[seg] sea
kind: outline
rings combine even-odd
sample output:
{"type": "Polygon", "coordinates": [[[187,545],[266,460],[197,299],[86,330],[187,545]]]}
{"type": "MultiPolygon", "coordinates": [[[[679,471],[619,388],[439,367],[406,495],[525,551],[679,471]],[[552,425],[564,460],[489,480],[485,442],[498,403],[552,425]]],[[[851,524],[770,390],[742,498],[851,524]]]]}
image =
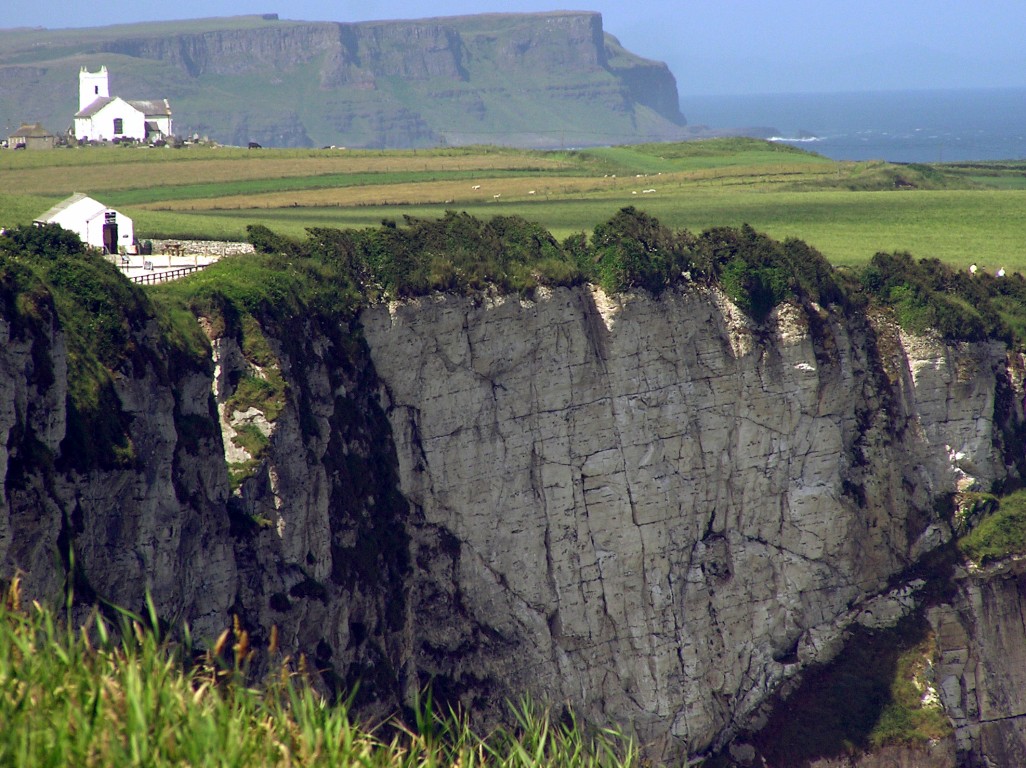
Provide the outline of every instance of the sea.
{"type": "Polygon", "coordinates": [[[802,147],[836,160],[884,160],[897,163],[1026,160],[1026,87],[964,90],[926,90],[812,94],[805,93],[716,96],[682,96],[681,109],[691,126],[703,125],[716,130],[734,130],[802,147]]]}

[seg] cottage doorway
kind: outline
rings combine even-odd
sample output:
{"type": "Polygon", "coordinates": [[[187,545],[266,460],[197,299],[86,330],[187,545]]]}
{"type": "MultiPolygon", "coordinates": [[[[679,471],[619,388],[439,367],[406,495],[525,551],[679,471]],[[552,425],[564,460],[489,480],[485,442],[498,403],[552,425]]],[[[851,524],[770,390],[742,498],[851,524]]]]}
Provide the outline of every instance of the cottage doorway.
{"type": "Polygon", "coordinates": [[[103,245],[104,249],[107,254],[113,254],[117,253],[118,237],[118,227],[116,221],[109,220],[103,224],[103,245]]]}

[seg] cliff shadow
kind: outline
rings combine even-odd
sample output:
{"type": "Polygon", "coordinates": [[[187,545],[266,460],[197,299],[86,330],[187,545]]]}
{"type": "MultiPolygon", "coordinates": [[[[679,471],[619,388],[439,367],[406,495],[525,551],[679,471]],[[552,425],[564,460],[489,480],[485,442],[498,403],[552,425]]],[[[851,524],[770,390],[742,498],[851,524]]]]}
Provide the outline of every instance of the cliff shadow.
{"type": "MultiPolygon", "coordinates": [[[[873,630],[860,627],[853,631],[841,653],[829,663],[808,670],[795,690],[786,699],[776,698],[768,722],[759,732],[737,740],[751,745],[765,765],[810,768],[822,761],[855,759],[860,755],[895,745],[916,749],[951,733],[941,709],[928,709],[922,702],[923,692],[917,687],[927,673],[930,655],[935,646],[929,623],[921,611],[902,619],[893,629],[873,630]]],[[[733,765],[726,750],[710,764],[721,766],[733,765]]]]}
{"type": "Polygon", "coordinates": [[[592,355],[594,359],[604,372],[609,357],[611,334],[610,329],[607,325],[599,301],[609,302],[602,293],[601,298],[597,297],[594,291],[582,290],[575,292],[580,308],[582,327],[592,355]]]}

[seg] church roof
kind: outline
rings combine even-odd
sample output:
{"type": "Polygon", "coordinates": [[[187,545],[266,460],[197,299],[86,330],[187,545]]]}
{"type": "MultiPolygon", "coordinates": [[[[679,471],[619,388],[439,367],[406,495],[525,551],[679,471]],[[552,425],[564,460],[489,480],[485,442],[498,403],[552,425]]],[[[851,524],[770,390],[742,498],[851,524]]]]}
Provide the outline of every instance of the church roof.
{"type": "Polygon", "coordinates": [[[91,117],[114,100],[115,97],[98,97],[86,107],[78,112],[74,117],[91,117]]]}
{"type": "Polygon", "coordinates": [[[75,114],[75,118],[85,118],[92,117],[112,102],[119,99],[147,117],[162,117],[171,115],[171,110],[167,99],[143,100],[129,100],[116,97],[98,97],[84,109],[75,114]]]}
{"type": "Polygon", "coordinates": [[[160,99],[156,100],[127,100],[127,102],[141,112],[147,117],[170,116],[171,110],[167,99],[160,99]]]}

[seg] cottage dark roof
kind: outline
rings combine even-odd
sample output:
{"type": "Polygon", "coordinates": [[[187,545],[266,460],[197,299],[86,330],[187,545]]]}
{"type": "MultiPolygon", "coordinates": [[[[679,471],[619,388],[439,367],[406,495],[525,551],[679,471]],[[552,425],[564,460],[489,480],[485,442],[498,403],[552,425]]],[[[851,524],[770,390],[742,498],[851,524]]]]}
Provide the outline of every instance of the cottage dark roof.
{"type": "Polygon", "coordinates": [[[9,137],[13,138],[47,138],[54,135],[47,130],[39,123],[22,124],[20,128],[9,137]]]}

